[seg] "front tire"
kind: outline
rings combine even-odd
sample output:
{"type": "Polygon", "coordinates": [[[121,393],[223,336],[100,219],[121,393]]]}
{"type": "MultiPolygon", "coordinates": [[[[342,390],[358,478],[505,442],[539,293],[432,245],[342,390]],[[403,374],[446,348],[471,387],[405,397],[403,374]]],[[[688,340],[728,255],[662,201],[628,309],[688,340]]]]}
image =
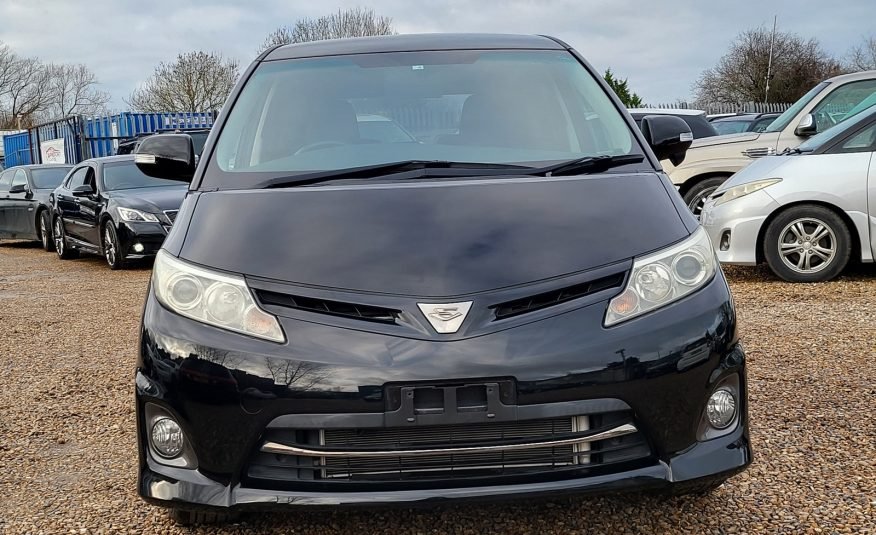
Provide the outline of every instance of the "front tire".
{"type": "Polygon", "coordinates": [[[53,239],[51,222],[47,209],[40,212],[38,220],[38,228],[42,247],[45,252],[55,252],[55,245],[53,239]]]}
{"type": "Polygon", "coordinates": [[[60,217],[56,217],[54,220],[53,229],[53,239],[56,253],[60,259],[65,260],[78,257],[78,251],[68,249],[66,237],[62,221],[60,217]]]}
{"type": "Polygon", "coordinates": [[[104,224],[103,239],[102,245],[106,261],[111,270],[115,270],[124,269],[125,265],[125,260],[118,241],[113,222],[110,220],[104,224]]]}
{"type": "Polygon", "coordinates": [[[700,181],[688,190],[683,197],[684,201],[699,221],[703,207],[706,201],[711,194],[726,181],[728,177],[716,177],[700,181]]]}
{"type": "Polygon", "coordinates": [[[850,259],[852,238],[849,229],[841,218],[832,210],[816,205],[799,205],[780,213],[769,225],[766,231],[763,245],[765,258],[771,270],[782,279],[791,282],[819,282],[831,280],[840,274],[850,259]]]}

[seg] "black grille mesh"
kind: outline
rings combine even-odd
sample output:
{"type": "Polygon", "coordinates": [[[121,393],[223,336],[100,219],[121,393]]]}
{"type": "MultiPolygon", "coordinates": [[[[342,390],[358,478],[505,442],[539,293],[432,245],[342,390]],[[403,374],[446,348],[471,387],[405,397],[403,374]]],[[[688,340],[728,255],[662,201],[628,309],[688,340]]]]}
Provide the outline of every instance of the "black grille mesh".
{"type": "Polygon", "coordinates": [[[499,304],[494,307],[496,319],[502,319],[548,307],[592,294],[607,289],[620,287],[624,280],[625,273],[618,273],[583,283],[499,304]]]}

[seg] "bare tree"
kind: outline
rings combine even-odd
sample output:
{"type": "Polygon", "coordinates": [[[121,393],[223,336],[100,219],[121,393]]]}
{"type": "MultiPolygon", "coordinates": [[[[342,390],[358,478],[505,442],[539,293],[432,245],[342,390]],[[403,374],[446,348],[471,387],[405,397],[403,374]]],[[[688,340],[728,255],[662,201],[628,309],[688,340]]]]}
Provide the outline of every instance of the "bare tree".
{"type": "Polygon", "coordinates": [[[851,48],[846,57],[846,66],[848,70],[855,71],[876,70],[876,36],[871,36],[863,39],[861,43],[851,48]]]}
{"type": "Polygon", "coordinates": [[[140,87],[132,92],[128,104],[136,111],[153,112],[203,111],[221,108],[239,76],[239,65],[236,60],[223,58],[221,54],[198,51],[178,55],[177,59],[172,63],[159,63],[152,76],[140,87]]]}
{"type": "Polygon", "coordinates": [[[698,103],[728,103],[769,101],[774,102],[794,102],[814,85],[822,80],[844,72],[841,63],[824,51],[816,39],[806,39],[791,33],[778,32],[775,36],[768,97],[766,93],[766,86],[772,31],[764,26],[741,33],[715,67],[704,71],[695,85],[698,103]]]}
{"type": "Polygon", "coordinates": [[[306,18],[298,20],[293,26],[281,26],[267,37],[258,52],[260,52],[277,45],[332,39],[367,36],[388,35],[396,33],[392,26],[392,21],[391,17],[377,16],[372,9],[359,7],[345,10],[340,10],[336,13],[315,18],[306,18]]]}
{"type": "Polygon", "coordinates": [[[48,72],[49,92],[46,112],[52,118],[60,118],[75,114],[80,115],[95,115],[103,111],[110,98],[109,94],[96,88],[98,82],[94,74],[83,64],[73,65],[61,64],[47,66],[48,72]]]}
{"type": "Polygon", "coordinates": [[[49,70],[35,58],[25,58],[15,57],[6,76],[6,85],[1,88],[0,101],[0,107],[4,110],[8,125],[14,128],[24,128],[32,126],[38,115],[45,108],[49,94],[49,70]]]}

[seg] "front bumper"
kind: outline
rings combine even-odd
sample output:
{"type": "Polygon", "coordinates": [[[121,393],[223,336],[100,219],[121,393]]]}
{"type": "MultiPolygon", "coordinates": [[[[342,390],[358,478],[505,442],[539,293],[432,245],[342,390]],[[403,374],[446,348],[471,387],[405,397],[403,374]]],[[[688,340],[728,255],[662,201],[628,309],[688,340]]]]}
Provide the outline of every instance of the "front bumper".
{"type": "Polygon", "coordinates": [[[708,199],[702,210],[701,223],[709,235],[721,263],[744,265],[756,265],[758,261],[758,238],[766,218],[780,206],[764,189],[753,193],[718,206],[715,205],[715,199],[708,199]]]}
{"type": "Polygon", "coordinates": [[[172,314],[157,303],[151,291],[146,303],[136,384],[140,461],[139,494],[152,503],[181,507],[275,508],[284,505],[357,505],[426,502],[460,498],[510,498],[534,495],[649,489],[680,490],[687,486],[725,479],[750,464],[744,355],[736,339],[736,320],[725,279],[720,273],[705,288],[672,305],[608,329],[602,327],[605,301],[507,330],[450,342],[408,339],[285,318],[280,319],[290,341],[281,346],[219,330],[172,314]],[[553,472],[496,477],[359,483],[306,481],[266,484],[247,471],[267,432],[280,421],[310,422],[304,427],[351,427],[385,426],[385,385],[509,377],[516,386],[516,409],[521,413],[567,414],[581,404],[627,406],[648,445],[648,455],[601,471],[584,465],[553,472]],[[146,441],[146,411],[151,404],[174,416],[184,430],[197,465],[194,469],[174,467],[159,462],[146,441]],[[739,379],[739,418],[729,433],[710,440],[697,440],[706,400],[717,385],[733,375],[739,379]]]}
{"type": "Polygon", "coordinates": [[[117,228],[117,235],[121,251],[125,259],[153,258],[161,248],[169,232],[169,225],[155,222],[120,222],[117,228]],[[137,245],[142,246],[142,250],[135,250],[137,245]]]}

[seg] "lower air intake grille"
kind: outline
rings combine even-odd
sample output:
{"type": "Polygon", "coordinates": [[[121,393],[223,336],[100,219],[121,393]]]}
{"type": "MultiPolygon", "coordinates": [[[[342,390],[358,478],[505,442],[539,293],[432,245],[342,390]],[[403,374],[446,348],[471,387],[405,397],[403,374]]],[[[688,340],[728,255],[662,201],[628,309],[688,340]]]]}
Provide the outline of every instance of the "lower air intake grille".
{"type": "Polygon", "coordinates": [[[620,463],[648,459],[652,454],[643,436],[632,424],[631,414],[623,411],[584,416],[518,421],[412,427],[308,430],[268,429],[260,449],[255,452],[248,468],[248,477],[273,483],[313,481],[356,482],[433,481],[548,473],[592,467],[604,468],[620,463]],[[539,445],[538,442],[559,441],[580,433],[597,433],[620,427],[631,428],[623,435],[590,442],[548,446],[539,445]],[[321,456],[317,453],[286,454],[262,451],[270,443],[323,452],[345,452],[336,456],[321,456]],[[485,445],[526,444],[523,448],[498,451],[483,451],[485,445]],[[477,447],[477,452],[423,452],[432,449],[448,450],[477,447]],[[347,452],[380,451],[382,456],[362,457],[347,452]],[[399,449],[399,455],[384,455],[399,449]],[[416,449],[418,454],[403,455],[416,449]]]}

